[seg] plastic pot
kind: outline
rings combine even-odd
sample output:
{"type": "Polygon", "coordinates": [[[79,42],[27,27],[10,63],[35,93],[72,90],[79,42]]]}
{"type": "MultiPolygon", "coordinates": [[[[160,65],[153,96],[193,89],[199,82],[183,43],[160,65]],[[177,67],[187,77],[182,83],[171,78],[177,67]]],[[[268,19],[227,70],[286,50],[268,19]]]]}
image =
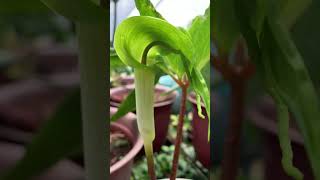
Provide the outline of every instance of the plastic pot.
{"type": "Polygon", "coordinates": [[[205,120],[200,117],[199,118],[197,107],[195,94],[191,93],[188,97],[188,99],[192,104],[193,110],[192,131],[192,142],[195,149],[196,154],[197,158],[202,164],[204,167],[209,168],[211,162],[210,159],[210,144],[208,138],[208,125],[209,123],[205,108],[203,104],[202,105],[202,112],[205,116],[205,120]]]}
{"type": "MultiPolygon", "coordinates": [[[[285,180],[291,180],[292,178],[288,176],[284,171],[281,164],[281,160],[282,156],[280,147],[278,139],[277,128],[277,114],[275,106],[273,100],[269,97],[262,97],[248,112],[249,118],[255,126],[262,130],[264,139],[264,149],[263,153],[265,166],[265,179],[268,180],[278,179],[285,180]]],[[[304,146],[303,139],[293,119],[290,119],[290,125],[289,134],[291,139],[291,143],[293,152],[293,162],[294,166],[298,168],[304,175],[304,180],[312,180],[314,179],[311,167],[304,146]]]]}
{"type": "MultiPolygon", "coordinates": [[[[170,120],[171,108],[177,95],[177,92],[173,91],[173,92],[167,95],[163,96],[156,96],[160,98],[156,98],[154,106],[155,124],[156,137],[153,143],[153,147],[155,152],[161,151],[160,150],[162,145],[165,143],[167,135],[168,127],[170,120]]],[[[116,107],[120,107],[121,103],[134,88],[134,84],[129,85],[117,87],[110,90],[110,105],[116,107]]],[[[158,85],[155,88],[155,92],[159,95],[166,92],[169,92],[171,89],[164,86],[158,85]]]]}
{"type": "MultiPolygon", "coordinates": [[[[132,149],[120,160],[114,164],[110,167],[110,179],[115,180],[130,180],[131,172],[133,163],[135,156],[139,153],[143,146],[143,142],[139,135],[136,123],[136,116],[132,113],[128,113],[128,114],[115,122],[111,123],[110,126],[110,130],[113,131],[121,131],[128,139],[131,143],[132,145],[132,149]]],[[[116,108],[112,107],[110,107],[110,115],[114,114],[117,110],[116,108]]]]}

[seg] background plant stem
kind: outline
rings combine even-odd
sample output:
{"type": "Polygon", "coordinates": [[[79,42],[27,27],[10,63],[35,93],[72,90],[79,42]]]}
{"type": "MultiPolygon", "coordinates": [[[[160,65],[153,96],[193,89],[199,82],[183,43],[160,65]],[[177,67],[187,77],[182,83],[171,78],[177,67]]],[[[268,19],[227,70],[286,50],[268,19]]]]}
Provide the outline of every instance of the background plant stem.
{"type": "Polygon", "coordinates": [[[245,55],[245,51],[244,44],[241,40],[237,46],[236,56],[236,60],[235,64],[229,64],[226,56],[218,58],[216,57],[212,57],[213,61],[212,60],[213,65],[222,75],[226,81],[228,81],[231,87],[231,110],[229,122],[224,143],[221,180],[236,180],[238,173],[238,168],[240,156],[240,146],[241,132],[242,124],[244,120],[244,108],[245,102],[244,102],[246,82],[253,75],[254,71],[253,65],[249,61],[245,55]]]}
{"type": "Polygon", "coordinates": [[[231,111],[229,123],[226,136],[224,143],[224,152],[222,164],[222,175],[221,180],[237,180],[237,175],[240,156],[240,141],[242,124],[244,119],[244,87],[244,83],[240,80],[231,84],[231,111]]]}
{"type": "Polygon", "coordinates": [[[79,59],[81,82],[81,94],[82,110],[83,132],[84,154],[86,173],[86,180],[106,180],[109,173],[107,157],[108,147],[107,133],[106,128],[108,128],[109,123],[107,123],[107,101],[108,97],[107,88],[107,51],[107,40],[108,38],[106,22],[92,24],[82,23],[77,23],[76,28],[78,37],[79,51],[79,59]]]}
{"type": "MultiPolygon", "coordinates": [[[[175,142],[175,147],[173,160],[172,165],[172,171],[171,175],[170,180],[175,180],[176,178],[177,171],[179,158],[181,145],[183,134],[183,130],[184,118],[186,110],[186,106],[187,90],[189,85],[188,84],[185,84],[181,85],[182,93],[182,97],[180,105],[179,119],[177,129],[177,134],[175,142]]],[[[179,83],[181,84],[183,83],[179,83]]]]}

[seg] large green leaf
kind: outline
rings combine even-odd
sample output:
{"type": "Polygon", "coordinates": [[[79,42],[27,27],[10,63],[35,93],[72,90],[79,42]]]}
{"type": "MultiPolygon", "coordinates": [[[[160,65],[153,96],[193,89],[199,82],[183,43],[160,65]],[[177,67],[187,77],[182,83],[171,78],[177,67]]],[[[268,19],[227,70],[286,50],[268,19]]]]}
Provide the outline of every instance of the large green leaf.
{"type": "MultiPolygon", "coordinates": [[[[316,92],[302,58],[291,39],[289,32],[284,28],[282,24],[273,19],[269,19],[265,32],[265,35],[269,42],[269,51],[264,52],[270,54],[270,67],[272,70],[272,74],[275,79],[275,83],[279,89],[279,93],[290,110],[294,115],[300,130],[303,135],[305,144],[309,157],[309,159],[313,168],[316,179],[320,179],[320,173],[317,171],[320,166],[320,143],[319,145],[320,133],[317,127],[320,127],[320,120],[319,122],[320,112],[319,103],[316,92]]],[[[266,74],[268,77],[270,74],[266,74]]]]}
{"type": "Polygon", "coordinates": [[[309,71],[310,75],[312,79],[315,84],[318,91],[320,90],[320,73],[319,69],[320,65],[320,60],[319,62],[320,56],[319,46],[320,38],[320,23],[316,23],[320,18],[320,1],[313,1],[310,7],[297,21],[291,28],[292,36],[295,42],[297,47],[304,59],[309,71]]]}
{"type": "Polygon", "coordinates": [[[122,102],[117,111],[110,119],[111,121],[115,121],[122,117],[128,113],[134,111],[136,107],[135,108],[136,103],[135,98],[135,91],[133,91],[135,90],[131,91],[124,101],[122,102]]]}
{"type": "Polygon", "coordinates": [[[164,19],[160,13],[158,12],[157,11],[150,1],[151,0],[135,0],[135,2],[136,6],[139,11],[141,16],[149,16],[158,18],[163,19],[164,19]]]}
{"type": "Polygon", "coordinates": [[[203,16],[198,16],[193,20],[188,29],[188,31],[191,37],[192,41],[195,46],[195,56],[194,56],[196,63],[195,68],[199,70],[200,70],[209,62],[210,58],[210,7],[209,7],[203,16]]]}
{"type": "Polygon", "coordinates": [[[211,4],[212,8],[212,27],[211,31],[212,35],[211,36],[216,44],[218,49],[219,53],[226,54],[228,54],[231,50],[233,48],[234,44],[239,37],[240,33],[239,27],[239,23],[236,16],[234,6],[234,0],[216,0],[211,4]]]}
{"type": "Polygon", "coordinates": [[[282,0],[281,10],[279,15],[280,17],[280,21],[290,28],[293,24],[294,25],[299,18],[300,17],[305,13],[306,9],[308,9],[312,3],[312,0],[282,0]]]}
{"type": "Polygon", "coordinates": [[[126,65],[121,61],[119,57],[116,53],[114,49],[110,49],[110,69],[125,67],[126,65]]]}
{"type": "MultiPolygon", "coordinates": [[[[284,109],[288,108],[294,115],[298,123],[300,131],[302,132],[309,158],[313,168],[316,179],[320,179],[320,176],[317,170],[320,166],[319,155],[319,142],[320,134],[315,127],[319,126],[319,121],[314,118],[320,117],[319,108],[319,104],[316,92],[312,82],[309,77],[307,69],[304,64],[303,60],[291,39],[287,24],[284,24],[279,14],[281,14],[278,2],[273,1],[269,1],[265,7],[267,8],[265,16],[263,19],[263,28],[261,34],[257,32],[257,29],[250,25],[251,20],[250,13],[252,13],[248,7],[248,3],[242,3],[238,1],[236,4],[236,13],[239,19],[242,34],[245,38],[248,44],[250,54],[257,68],[257,72],[261,79],[264,86],[269,93],[276,101],[279,108],[284,109]]],[[[287,145],[290,138],[283,138],[283,132],[287,131],[282,129],[280,136],[281,144],[283,151],[283,161],[285,169],[290,175],[294,176],[298,179],[301,178],[298,172],[292,166],[292,157],[290,157],[290,150],[287,145]]],[[[284,124],[286,116],[279,110],[279,122],[284,124]]],[[[287,126],[280,124],[281,129],[287,126]]]]}
{"type": "Polygon", "coordinates": [[[53,165],[61,159],[72,154],[73,152],[77,151],[82,148],[82,135],[81,120],[80,97],[80,91],[79,89],[64,101],[65,102],[59,107],[57,111],[54,115],[40,130],[36,136],[35,136],[30,145],[27,146],[27,150],[23,158],[17,163],[13,169],[12,169],[0,179],[3,180],[25,180],[32,179],[32,177],[39,174],[53,165]]]}
{"type": "MultiPolygon", "coordinates": [[[[138,16],[129,18],[123,21],[118,27],[115,34],[115,41],[114,46],[118,55],[122,61],[126,64],[135,68],[140,68],[145,67],[141,62],[144,53],[152,47],[149,46],[159,46],[163,48],[172,49],[172,51],[177,51],[184,55],[191,65],[193,65],[194,53],[194,49],[192,41],[188,35],[172,25],[165,21],[157,18],[146,16],[138,16]]],[[[153,60],[148,58],[148,63],[150,66],[150,60],[153,60]]]]}

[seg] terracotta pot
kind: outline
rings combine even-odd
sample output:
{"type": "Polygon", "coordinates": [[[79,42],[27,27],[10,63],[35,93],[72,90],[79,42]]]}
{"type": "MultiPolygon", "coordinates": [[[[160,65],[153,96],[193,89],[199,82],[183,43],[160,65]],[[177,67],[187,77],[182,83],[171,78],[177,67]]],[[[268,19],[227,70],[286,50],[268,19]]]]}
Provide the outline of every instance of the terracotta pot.
{"type": "MultiPolygon", "coordinates": [[[[120,160],[114,164],[110,167],[110,179],[115,180],[130,180],[131,172],[132,167],[135,156],[139,153],[143,146],[143,142],[139,135],[136,123],[136,118],[134,114],[132,113],[128,113],[128,114],[110,125],[110,129],[111,131],[118,130],[125,134],[126,136],[133,146],[131,150],[120,160]]],[[[116,108],[112,107],[110,107],[110,115],[114,114],[117,110],[116,108]]]]}
{"type": "Polygon", "coordinates": [[[205,108],[203,104],[202,105],[202,112],[205,116],[205,120],[200,117],[199,118],[197,107],[195,94],[191,93],[188,97],[188,99],[192,104],[193,110],[192,131],[192,142],[194,146],[197,157],[197,159],[201,162],[204,167],[209,168],[211,162],[210,161],[210,144],[208,140],[208,125],[209,123],[205,108]]]}
{"type": "MultiPolygon", "coordinates": [[[[155,125],[156,136],[154,141],[153,144],[154,151],[156,152],[160,151],[162,145],[165,143],[167,135],[168,127],[170,120],[171,108],[174,101],[178,93],[174,91],[168,95],[163,97],[156,100],[154,105],[155,125]]],[[[130,85],[113,88],[110,91],[110,105],[115,107],[119,107],[122,101],[125,99],[129,92],[130,92],[134,89],[134,85],[130,85]]],[[[166,86],[157,85],[155,89],[156,93],[160,94],[166,92],[170,91],[170,88],[164,87],[166,86]]]]}
{"type": "MultiPolygon", "coordinates": [[[[285,180],[289,180],[293,179],[286,175],[282,167],[281,162],[282,155],[278,139],[277,128],[277,114],[275,106],[273,100],[269,97],[262,97],[260,101],[253,106],[248,113],[249,118],[255,126],[262,130],[265,143],[264,151],[263,153],[265,161],[265,179],[268,180],[278,179],[285,180]]],[[[293,119],[290,119],[290,126],[289,133],[291,140],[292,148],[294,157],[293,158],[293,162],[294,166],[298,168],[304,175],[304,180],[312,180],[314,179],[311,167],[304,146],[303,139],[293,119]]]]}

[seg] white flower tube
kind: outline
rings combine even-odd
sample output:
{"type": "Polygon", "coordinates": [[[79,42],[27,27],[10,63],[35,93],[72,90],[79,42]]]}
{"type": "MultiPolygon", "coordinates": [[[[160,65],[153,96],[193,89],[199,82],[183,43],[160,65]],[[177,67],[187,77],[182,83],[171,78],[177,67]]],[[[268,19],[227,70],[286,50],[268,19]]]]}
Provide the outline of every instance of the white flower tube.
{"type": "Polygon", "coordinates": [[[134,72],[135,78],[136,108],[138,127],[140,133],[144,141],[145,147],[146,147],[153,144],[152,143],[155,137],[154,116],[154,88],[155,74],[152,70],[145,68],[137,68],[134,72]]]}

